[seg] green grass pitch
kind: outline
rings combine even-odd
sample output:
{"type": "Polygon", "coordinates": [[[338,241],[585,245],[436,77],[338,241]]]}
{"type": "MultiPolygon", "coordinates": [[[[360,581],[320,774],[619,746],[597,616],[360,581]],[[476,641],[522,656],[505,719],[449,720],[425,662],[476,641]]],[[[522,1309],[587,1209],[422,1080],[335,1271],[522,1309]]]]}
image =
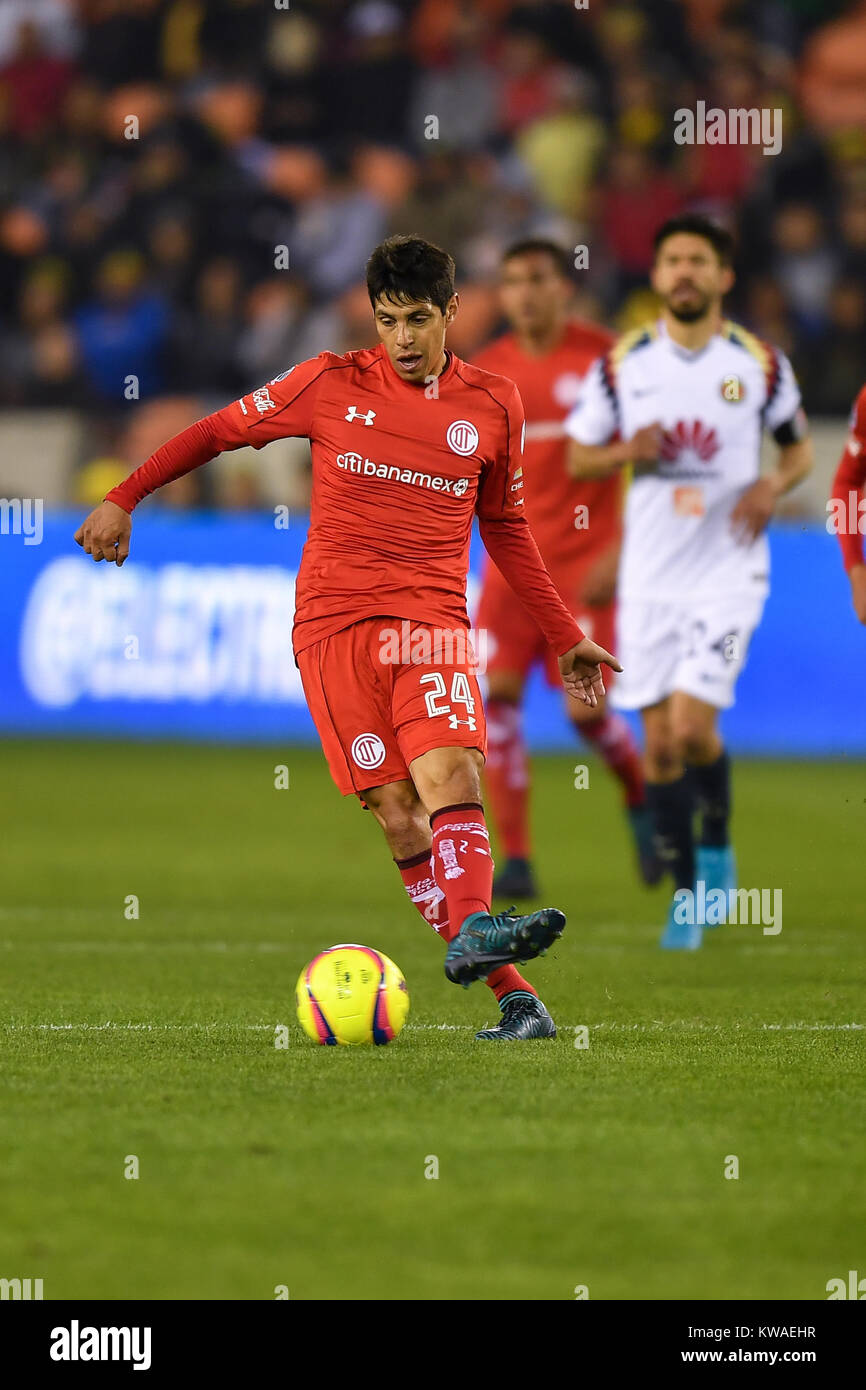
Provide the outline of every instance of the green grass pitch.
{"type": "Polygon", "coordinates": [[[485,985],[459,990],[444,979],[441,946],[409,904],[373,819],[335,792],[318,751],[22,742],[3,744],[0,1131],[0,1276],[43,1278],[45,1298],[273,1299],[279,1285],[294,1299],[573,1299],[579,1285],[594,1299],[824,1299],[827,1280],[866,1268],[863,1240],[864,984],[863,844],[866,825],[866,769],[862,764],[737,764],[735,827],[742,885],[783,889],[783,931],[765,937],[758,925],[718,928],[694,956],[657,949],[666,895],[637,885],[614,788],[592,763],[589,790],[573,788],[574,754],[536,759],[534,817],[545,899],[566,909],[570,921],[559,947],[527,969],[561,1028],[557,1041],[506,1047],[474,1042],[473,1031],[497,1015],[485,985]],[[412,1004],[408,1029],[388,1048],[316,1048],[296,1028],[292,996],[299,969],[320,948],[348,938],[384,949],[406,973],[412,1004]],[[274,789],[274,766],[287,763],[290,789],[274,789]],[[290,1025],[288,1049],[273,1046],[279,1024],[290,1025]],[[129,894],[141,902],[137,921],[123,916],[129,894]],[[729,1155],[739,1160],[739,1179],[724,1177],[729,1155]],[[578,1026],[588,1027],[589,1048],[575,1048],[578,1026]],[[138,1180],[123,1176],[131,1155],[139,1164],[138,1180]]]}

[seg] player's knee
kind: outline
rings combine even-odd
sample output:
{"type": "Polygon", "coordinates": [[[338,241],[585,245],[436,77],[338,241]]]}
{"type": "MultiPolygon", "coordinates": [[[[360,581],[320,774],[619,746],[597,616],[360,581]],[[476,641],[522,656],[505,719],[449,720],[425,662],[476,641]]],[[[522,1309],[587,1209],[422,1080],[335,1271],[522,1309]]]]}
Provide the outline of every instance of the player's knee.
{"type": "Polygon", "coordinates": [[[672,730],[647,740],[645,751],[645,771],[649,780],[662,782],[672,780],[676,775],[681,765],[681,756],[673,732],[672,730]]]}
{"type": "Polygon", "coordinates": [[[674,736],[679,760],[686,763],[706,761],[715,736],[712,729],[707,727],[702,721],[686,718],[677,722],[674,728],[674,736]]]}
{"type": "Polygon", "coordinates": [[[365,794],[366,802],[391,844],[405,850],[407,855],[414,852],[412,846],[429,835],[429,826],[424,808],[412,785],[394,784],[365,794]]]}
{"type": "Polygon", "coordinates": [[[439,750],[442,755],[428,762],[423,769],[423,787],[419,787],[427,806],[432,810],[448,805],[481,800],[481,757],[477,750],[461,748],[439,750]]]}

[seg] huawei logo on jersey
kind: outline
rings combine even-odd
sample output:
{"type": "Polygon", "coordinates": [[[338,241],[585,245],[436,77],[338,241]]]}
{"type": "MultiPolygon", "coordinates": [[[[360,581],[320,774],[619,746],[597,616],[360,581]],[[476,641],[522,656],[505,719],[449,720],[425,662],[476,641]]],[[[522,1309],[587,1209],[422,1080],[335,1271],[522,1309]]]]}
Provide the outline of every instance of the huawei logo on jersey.
{"type": "Polygon", "coordinates": [[[710,461],[721,448],[715,429],[709,427],[698,420],[691,421],[679,421],[670,429],[663,432],[659,453],[662,460],[669,463],[685,461],[689,455],[705,463],[710,461]]]}

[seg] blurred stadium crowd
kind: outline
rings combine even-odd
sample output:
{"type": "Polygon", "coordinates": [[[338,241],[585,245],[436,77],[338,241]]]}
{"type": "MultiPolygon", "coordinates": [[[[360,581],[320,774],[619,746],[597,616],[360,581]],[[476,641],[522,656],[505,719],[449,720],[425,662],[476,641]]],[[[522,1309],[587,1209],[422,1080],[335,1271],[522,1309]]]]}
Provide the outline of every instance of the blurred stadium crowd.
{"type": "MultiPolygon", "coordinates": [[[[416,232],[447,247],[457,259],[462,308],[449,342],[468,357],[499,329],[494,283],[499,255],[508,242],[532,233],[588,248],[589,265],[575,274],[578,310],[621,328],[653,312],[645,286],[654,226],[681,207],[700,208],[731,224],[739,234],[738,281],[730,313],[790,352],[812,414],[846,414],[866,372],[866,4],[827,0],[585,0],[387,0],[0,0],[0,406],[87,408],[91,422],[75,500],[92,500],[170,432],[322,348],[349,349],[372,341],[362,268],[373,244],[392,232],[416,232]],[[754,146],[675,145],[674,111],[700,101],[716,107],[782,109],[784,145],[774,158],[754,146]],[[136,378],[139,401],[127,399],[129,378],[136,378]]],[[[255,471],[219,499],[227,506],[257,502],[255,471]]],[[[199,501],[196,479],[174,485],[176,505],[199,501]]]]}

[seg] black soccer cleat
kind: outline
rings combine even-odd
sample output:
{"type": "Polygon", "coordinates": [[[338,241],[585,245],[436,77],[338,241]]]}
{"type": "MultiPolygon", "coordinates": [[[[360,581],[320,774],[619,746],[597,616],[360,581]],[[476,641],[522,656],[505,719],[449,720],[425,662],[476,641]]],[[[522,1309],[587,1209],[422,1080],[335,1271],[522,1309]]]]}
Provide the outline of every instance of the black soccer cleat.
{"type": "Polygon", "coordinates": [[[512,991],[501,1000],[502,1018],[497,1026],[477,1032],[475,1036],[477,1040],[522,1041],[536,1039],[555,1039],[556,1029],[553,1019],[540,999],[523,991],[512,991]]]}
{"type": "Polygon", "coordinates": [[[460,930],[450,943],[446,954],[445,973],[450,981],[467,986],[477,979],[483,979],[499,966],[528,961],[544,953],[562,934],[566,921],[564,913],[554,908],[545,908],[525,916],[515,915],[513,910],[495,915],[481,912],[471,914],[464,922],[460,930]]]}
{"type": "Polygon", "coordinates": [[[494,896],[505,897],[512,900],[537,898],[539,894],[531,863],[527,858],[507,858],[503,869],[494,876],[492,891],[494,896]]]}

